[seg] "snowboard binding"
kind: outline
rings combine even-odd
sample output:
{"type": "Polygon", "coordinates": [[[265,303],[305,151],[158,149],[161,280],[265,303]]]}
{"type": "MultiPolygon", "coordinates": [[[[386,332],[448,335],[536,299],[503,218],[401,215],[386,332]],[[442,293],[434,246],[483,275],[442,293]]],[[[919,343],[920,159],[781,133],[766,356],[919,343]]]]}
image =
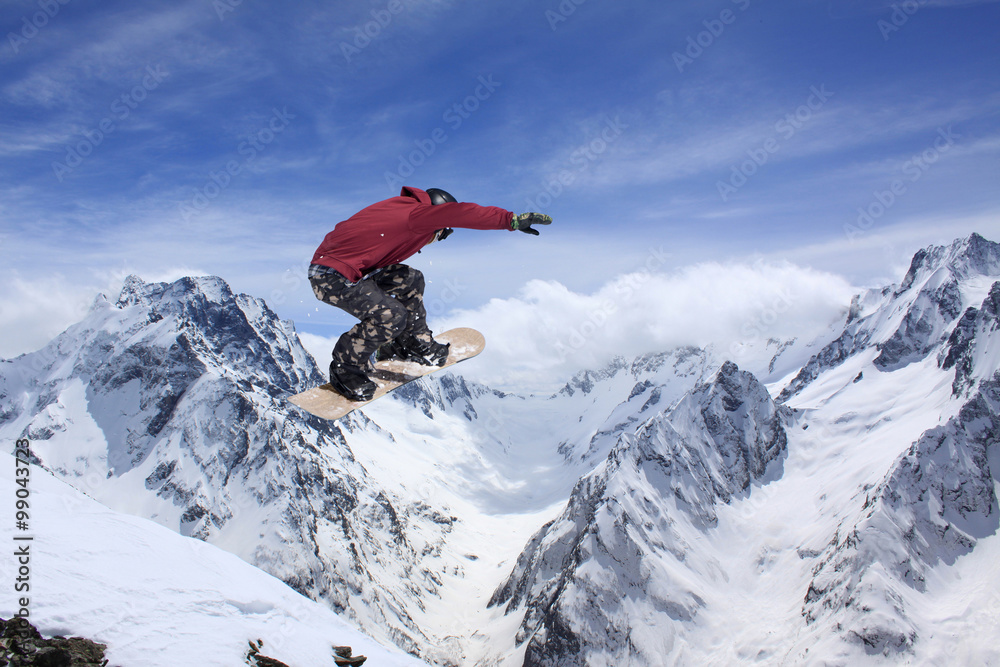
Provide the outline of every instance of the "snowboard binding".
{"type": "Polygon", "coordinates": [[[382,345],[376,352],[375,361],[386,361],[395,360],[413,362],[423,365],[441,367],[446,363],[450,349],[450,343],[439,343],[433,339],[429,342],[422,341],[411,335],[406,335],[382,345]]]}

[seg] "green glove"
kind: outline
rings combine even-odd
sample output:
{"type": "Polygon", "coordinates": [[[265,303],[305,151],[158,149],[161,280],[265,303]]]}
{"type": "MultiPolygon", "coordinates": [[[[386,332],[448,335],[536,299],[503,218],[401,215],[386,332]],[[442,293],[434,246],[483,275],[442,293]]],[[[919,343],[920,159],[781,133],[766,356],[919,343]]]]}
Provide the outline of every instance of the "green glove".
{"type": "Polygon", "coordinates": [[[550,216],[533,212],[519,214],[513,217],[511,224],[512,230],[519,230],[526,233],[534,235],[539,235],[538,231],[532,228],[533,225],[547,225],[552,223],[552,219],[550,216]]]}

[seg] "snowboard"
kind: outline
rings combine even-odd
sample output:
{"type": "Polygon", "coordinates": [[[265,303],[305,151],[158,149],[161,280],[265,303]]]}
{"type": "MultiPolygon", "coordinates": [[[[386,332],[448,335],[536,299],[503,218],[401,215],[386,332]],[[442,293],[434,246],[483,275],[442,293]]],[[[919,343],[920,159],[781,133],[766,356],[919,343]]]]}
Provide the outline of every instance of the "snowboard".
{"type": "Polygon", "coordinates": [[[479,332],[470,328],[456,328],[434,336],[436,341],[450,344],[449,355],[444,366],[427,366],[412,362],[393,360],[376,361],[374,365],[375,371],[369,376],[379,387],[370,401],[353,401],[338,393],[329,383],[312,388],[290,397],[289,401],[295,405],[320,418],[334,420],[342,418],[354,410],[380,398],[398,387],[424,376],[450,367],[457,363],[474,357],[485,349],[485,337],[479,332]]]}

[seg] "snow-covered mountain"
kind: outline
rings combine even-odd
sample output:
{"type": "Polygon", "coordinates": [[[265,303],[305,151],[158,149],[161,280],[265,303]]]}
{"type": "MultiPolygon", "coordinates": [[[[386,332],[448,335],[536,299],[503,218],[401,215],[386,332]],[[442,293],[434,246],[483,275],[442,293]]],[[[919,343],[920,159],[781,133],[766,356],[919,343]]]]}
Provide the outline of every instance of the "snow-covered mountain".
{"type": "Polygon", "coordinates": [[[1000,664],[1000,650],[982,638],[1000,635],[1000,548],[996,486],[1000,462],[1000,245],[976,236],[918,252],[901,283],[861,293],[825,337],[816,341],[767,341],[765,353],[746,354],[738,365],[713,350],[676,349],[581,372],[551,397],[503,393],[450,373],[432,375],[334,424],[320,421],[287,405],[283,398],[323,379],[288,325],[255,298],[233,294],[219,278],[189,278],[167,285],[129,279],[117,300],[98,299],[85,319],[38,352],[0,363],[0,438],[29,437],[38,463],[115,510],[136,514],[223,548],[331,607],[372,636],[440,665],[861,664],[886,658],[930,664],[1000,664]]]}
{"type": "Polygon", "coordinates": [[[692,389],[671,411],[658,413],[632,432],[622,435],[605,461],[577,484],[563,513],[534,536],[509,577],[493,597],[490,604],[506,604],[508,612],[526,607],[517,642],[527,644],[524,665],[560,665],[605,662],[612,664],[656,664],[673,641],[672,621],[691,622],[704,602],[690,581],[712,577],[717,563],[711,551],[701,548],[697,534],[718,525],[715,505],[751,494],[752,486],[779,474],[787,440],[780,411],[758,380],[727,361],[711,382],[692,389]],[[652,628],[636,628],[635,619],[662,619],[652,628]]]}
{"type": "Polygon", "coordinates": [[[852,356],[870,349],[878,350],[872,364],[882,372],[896,370],[921,360],[940,348],[965,309],[979,305],[1000,273],[1000,246],[974,234],[967,239],[957,241],[949,247],[937,246],[922,250],[915,254],[901,285],[869,291],[853,299],[846,323],[840,336],[812,358],[781,393],[779,400],[788,400],[823,372],[839,365],[852,356]]]}
{"type": "Polygon", "coordinates": [[[338,426],[290,408],[284,398],[323,380],[288,322],[281,322],[261,300],[236,294],[219,278],[186,278],[171,284],[147,284],[134,277],[127,280],[117,301],[98,297],[87,316],[40,351],[1,363],[0,431],[7,442],[28,438],[37,462],[111,508],[149,518],[183,535],[197,537],[231,552],[351,618],[376,638],[415,652],[424,641],[407,611],[438,586],[436,566],[422,566],[448,534],[452,519],[419,502],[392,495],[355,460],[344,436],[348,431],[375,428],[361,414],[338,426]]]}
{"type": "Polygon", "coordinates": [[[936,564],[954,565],[958,558],[971,552],[981,539],[996,535],[1000,522],[995,484],[998,480],[1000,429],[1000,378],[983,381],[974,396],[946,424],[927,430],[893,465],[880,484],[868,492],[857,516],[842,524],[817,564],[804,601],[804,614],[808,623],[835,623],[836,630],[863,643],[867,652],[890,654],[912,651],[926,629],[910,618],[910,608],[917,605],[915,593],[925,593],[936,564]]]}
{"type": "MultiPolygon", "coordinates": [[[[814,571],[803,609],[808,622],[834,622],[839,631],[862,642],[868,652],[912,651],[922,631],[910,617],[915,592],[924,593],[938,563],[952,565],[985,538],[995,538],[1000,522],[995,484],[1000,478],[1000,299],[1000,246],[975,235],[947,247],[935,247],[917,253],[902,283],[880,307],[849,325],[875,345],[855,352],[860,359],[841,358],[840,363],[858,365],[857,383],[864,383],[864,373],[890,375],[912,364],[921,366],[921,381],[907,390],[881,396],[885,404],[909,396],[928,395],[927,408],[938,421],[901,452],[876,486],[864,489],[864,503],[841,524],[814,571]]],[[[836,364],[828,364],[836,355],[827,355],[828,375],[836,375],[836,364]]],[[[802,373],[791,383],[796,390],[804,386],[802,373]]]]}
{"type": "MultiPolygon", "coordinates": [[[[996,390],[1000,353],[997,316],[1000,287],[1000,245],[976,236],[919,252],[901,284],[860,294],[826,344],[767,392],[754,376],[708,352],[697,351],[697,372],[671,376],[676,393],[651,405],[647,399],[660,391],[656,380],[621,371],[643,365],[623,361],[597,373],[584,374],[562,394],[540,401],[568,437],[556,451],[592,453],[578,460],[587,468],[565,502],[529,540],[491,596],[492,624],[506,629],[507,652],[483,659],[480,664],[568,665],[629,665],[858,662],[870,653],[936,663],[996,661],[1000,652],[980,638],[1000,631],[1000,616],[993,612],[1000,589],[968,554],[997,554],[996,471],[1000,469],[996,390]],[[577,390],[594,400],[569,410],[553,402],[577,390]],[[937,581],[961,577],[967,582],[944,590],[937,581]],[[574,433],[575,423],[588,422],[587,430],[574,433]],[[955,611],[955,599],[969,601],[955,611]],[[633,385],[626,393],[615,382],[633,385]]],[[[778,343],[777,355],[800,354],[811,346],[778,343]]],[[[553,448],[536,435],[533,450],[553,448]]],[[[532,422],[534,433],[548,432],[532,422]]]]}

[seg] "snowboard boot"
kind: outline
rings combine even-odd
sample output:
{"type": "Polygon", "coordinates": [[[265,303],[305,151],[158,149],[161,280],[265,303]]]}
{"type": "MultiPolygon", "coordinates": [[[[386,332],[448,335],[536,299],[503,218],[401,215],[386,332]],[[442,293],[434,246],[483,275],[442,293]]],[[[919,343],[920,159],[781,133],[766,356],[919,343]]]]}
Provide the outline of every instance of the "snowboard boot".
{"type": "Polygon", "coordinates": [[[381,346],[376,354],[376,360],[398,359],[398,360],[415,362],[427,366],[443,366],[446,362],[449,354],[450,344],[443,344],[432,340],[428,342],[420,340],[411,335],[405,334],[400,337],[381,346]]]}
{"type": "Polygon", "coordinates": [[[402,361],[407,361],[406,353],[396,341],[392,340],[380,346],[376,351],[374,357],[374,362],[395,360],[402,361]]]}
{"type": "Polygon", "coordinates": [[[364,369],[355,366],[351,366],[333,361],[330,366],[330,383],[337,392],[352,401],[362,402],[371,400],[374,396],[377,386],[373,381],[369,379],[364,369]]]}

